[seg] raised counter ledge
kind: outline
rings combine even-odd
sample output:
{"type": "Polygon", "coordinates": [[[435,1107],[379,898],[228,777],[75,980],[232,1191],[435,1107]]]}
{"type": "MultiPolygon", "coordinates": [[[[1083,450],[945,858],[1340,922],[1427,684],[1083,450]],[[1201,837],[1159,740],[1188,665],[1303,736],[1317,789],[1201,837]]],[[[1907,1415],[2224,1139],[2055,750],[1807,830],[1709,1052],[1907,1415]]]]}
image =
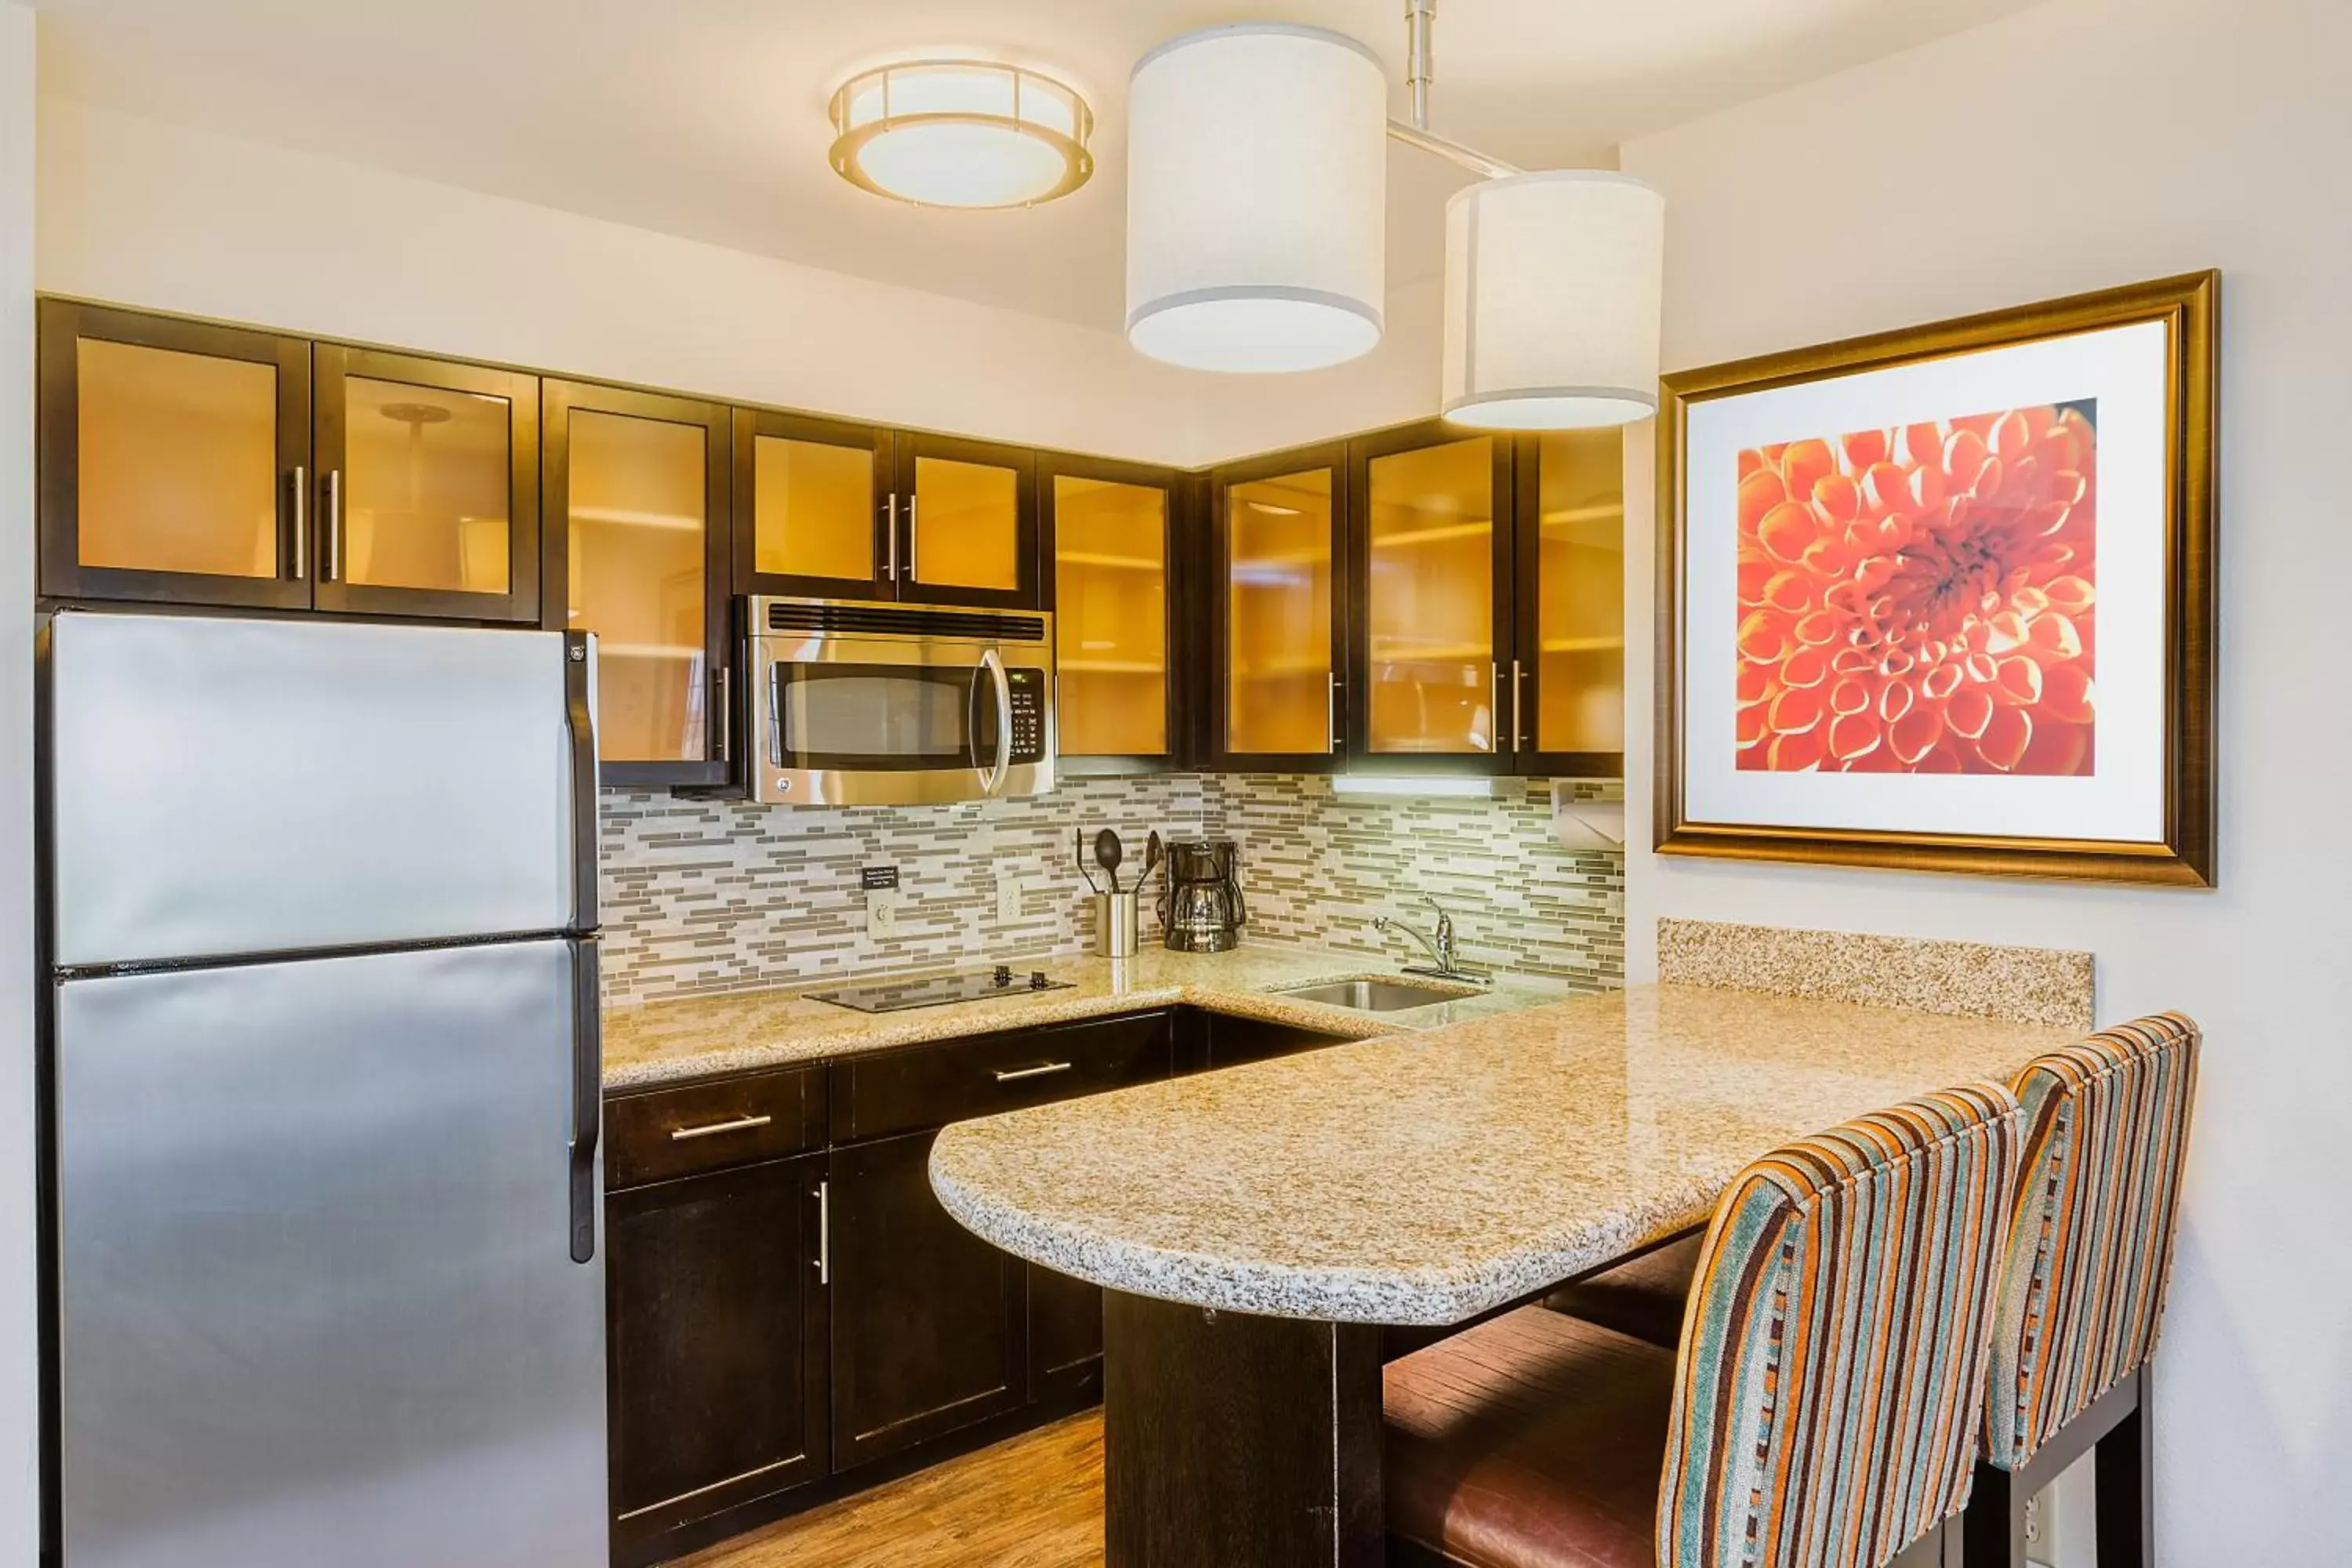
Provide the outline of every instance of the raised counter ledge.
{"type": "MultiPolygon", "coordinates": [[[[799,989],[738,992],[646,1003],[604,1010],[603,1086],[609,1092],[849,1056],[876,1050],[1185,1005],[1360,1038],[1437,1027],[1541,1005],[1573,993],[1568,982],[1517,973],[1501,974],[1486,994],[1400,1013],[1381,1014],[1304,1002],[1271,993],[1274,988],[1397,973],[1398,965],[1368,956],[1300,948],[1245,946],[1222,954],[1189,954],[1151,947],[1123,962],[1085,956],[1028,959],[1013,963],[1016,975],[1039,967],[1075,984],[1071,988],[871,1015],[814,1001],[799,989]]],[[[826,989],[882,975],[837,976],[810,989],[826,989]]]]}
{"type": "Polygon", "coordinates": [[[2080,1039],[2079,1030],[1687,986],[1644,986],[950,1126],[934,1145],[933,1189],[957,1220],[996,1246],[1064,1273],[1132,1294],[1255,1314],[1388,1324],[1448,1325],[1591,1269],[1650,1240],[1703,1222],[1738,1170],[1781,1142],[1938,1087],[2010,1076],[2035,1053],[2080,1039]]]}

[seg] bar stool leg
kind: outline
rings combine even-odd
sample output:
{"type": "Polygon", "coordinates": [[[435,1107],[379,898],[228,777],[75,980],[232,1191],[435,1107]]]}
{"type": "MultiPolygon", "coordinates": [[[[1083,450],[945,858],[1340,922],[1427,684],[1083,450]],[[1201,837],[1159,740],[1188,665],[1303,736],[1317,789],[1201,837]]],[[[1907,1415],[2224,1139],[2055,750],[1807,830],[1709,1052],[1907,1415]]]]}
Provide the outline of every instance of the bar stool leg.
{"type": "Polygon", "coordinates": [[[2145,1363],[2136,1374],[2137,1394],[2133,1411],[2096,1442],[2095,1453],[2096,1568],[2154,1568],[2152,1502],[2152,1445],[2148,1410],[2149,1375],[2145,1363]]]}
{"type": "MultiPolygon", "coordinates": [[[[1962,1555],[1967,1568],[2026,1568],[2026,1502],[2029,1498],[2011,1473],[1979,1461],[1970,1498],[1961,1519],[1962,1555]]],[[[2104,1560],[2098,1568],[2108,1568],[2104,1560]]]]}

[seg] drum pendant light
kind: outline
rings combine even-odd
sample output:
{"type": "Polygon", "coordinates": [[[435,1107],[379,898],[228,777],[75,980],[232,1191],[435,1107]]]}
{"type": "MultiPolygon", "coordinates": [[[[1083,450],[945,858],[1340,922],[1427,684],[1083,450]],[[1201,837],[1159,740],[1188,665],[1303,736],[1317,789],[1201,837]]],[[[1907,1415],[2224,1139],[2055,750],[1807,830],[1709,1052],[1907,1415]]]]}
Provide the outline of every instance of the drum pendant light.
{"type": "Polygon", "coordinates": [[[1378,58],[1359,41],[1318,27],[1265,22],[1210,28],[1175,37],[1143,57],[1132,74],[1129,110],[1128,337],[1141,353],[1183,367],[1232,372],[1284,372],[1320,368],[1358,357],[1377,344],[1383,330],[1387,85],[1378,58]]]}
{"type": "Polygon", "coordinates": [[[1517,174],[1477,183],[1456,193],[1447,204],[1442,406],[1446,418],[1475,427],[1512,430],[1561,429],[1623,424],[1656,412],[1664,207],[1663,195],[1642,180],[1610,171],[1562,170],[1517,174]]]}

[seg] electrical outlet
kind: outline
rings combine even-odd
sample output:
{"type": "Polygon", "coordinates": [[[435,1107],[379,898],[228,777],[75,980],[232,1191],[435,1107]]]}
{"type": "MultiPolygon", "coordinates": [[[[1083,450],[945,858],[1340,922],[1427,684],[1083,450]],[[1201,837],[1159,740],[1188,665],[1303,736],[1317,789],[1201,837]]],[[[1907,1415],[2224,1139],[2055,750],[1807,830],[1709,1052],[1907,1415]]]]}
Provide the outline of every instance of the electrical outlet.
{"type": "Polygon", "coordinates": [[[883,937],[895,935],[897,931],[897,917],[900,894],[897,889],[873,889],[866,893],[866,928],[869,934],[883,937]]]}
{"type": "Polygon", "coordinates": [[[2032,1546],[2042,1544],[2044,1538],[2042,1524],[2042,1499],[2038,1495],[2027,1500],[2025,1521],[2025,1539],[2028,1545],[2032,1546]]]}
{"type": "Polygon", "coordinates": [[[1026,879],[1015,874],[999,873],[995,881],[997,907],[996,910],[997,920],[1003,923],[1011,923],[1022,919],[1026,879]]]}

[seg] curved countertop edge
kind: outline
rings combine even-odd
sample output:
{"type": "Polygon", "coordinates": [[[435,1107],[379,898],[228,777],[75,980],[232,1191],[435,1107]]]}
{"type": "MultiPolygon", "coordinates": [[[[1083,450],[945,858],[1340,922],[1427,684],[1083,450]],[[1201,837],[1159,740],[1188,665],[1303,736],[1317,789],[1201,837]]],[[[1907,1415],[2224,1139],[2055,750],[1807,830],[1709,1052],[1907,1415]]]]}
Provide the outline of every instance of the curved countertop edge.
{"type": "Polygon", "coordinates": [[[1742,1168],[1788,1140],[1948,1083],[2007,1078],[2038,1051],[2079,1041],[2080,1030],[1777,997],[1734,990],[1653,985],[1386,1037],[950,1125],[937,1138],[929,1164],[929,1185],[950,1215],[982,1238],[1021,1258],[1110,1289],[1212,1309],[1317,1321],[1444,1327],[1541,1291],[1705,1220],[1742,1168]],[[1499,1131],[1528,1150],[1528,1089],[1572,1085],[1566,1076],[1620,1061],[1635,1023],[1656,1142],[1633,1168],[1527,1206],[1530,1188],[1504,1170],[1441,1163],[1480,1128],[1464,1123],[1462,1095],[1492,1095],[1499,1131]],[[1474,1069],[1434,1079],[1428,1094],[1400,1095],[1393,1086],[1423,1052],[1440,1052],[1474,1069]],[[1097,1165],[1123,1159],[1153,1171],[1161,1189],[1121,1184],[1097,1165]],[[1498,1205],[1493,1225],[1467,1242],[1458,1217],[1487,1194],[1498,1205]],[[1717,1114],[1753,1096],[1769,1097],[1776,1110],[1715,1128],[1717,1114]],[[1195,1194],[1186,1220],[1169,1231],[1160,1190],[1195,1194]],[[1222,1159],[1207,1129],[1239,1112],[1239,1132],[1222,1159]],[[1076,1202],[1045,1194],[1040,1182],[1093,1180],[1076,1202]],[[1352,1226],[1363,1244],[1326,1245],[1334,1226],[1352,1226]],[[1443,1148],[1423,1142],[1423,1128],[1444,1124],[1443,1148]],[[1369,1140],[1360,1158],[1347,1146],[1353,1126],[1369,1140]],[[1916,1054],[1885,1056],[1895,1037],[1916,1054]],[[1514,1062],[1537,1077],[1512,1083],[1514,1062]]]}
{"type": "MultiPolygon", "coordinates": [[[[1146,954],[1139,963],[1234,970],[1243,964],[1276,966],[1290,972],[1255,985],[1203,976],[1139,984],[1132,989],[1055,991],[878,1015],[858,1014],[809,999],[810,986],[708,994],[607,1009],[604,1014],[606,1049],[601,1086],[607,1094],[676,1085],[740,1073],[775,1069],[1001,1032],[1123,1016],[1182,1005],[1307,1028],[1360,1040],[1428,1030],[1556,1002],[1586,989],[1560,977],[1506,971],[1487,992],[1402,1013],[1378,1014],[1299,1000],[1269,988],[1364,978],[1394,978],[1401,971],[1367,955],[1270,945],[1247,945],[1223,954],[1146,954]],[[670,1048],[625,1043],[648,1013],[686,1009],[713,1016],[701,1031],[726,1037],[729,1043],[670,1048]],[[820,1008],[763,1027],[756,1019],[762,1010],[820,1008]]],[[[1029,961],[1117,981],[1112,960],[1066,957],[1029,961]]],[[[824,983],[824,989],[879,976],[846,976],[824,983]]]]}
{"type": "Polygon", "coordinates": [[[932,1190],[950,1216],[984,1240],[1016,1257],[1105,1289],[1202,1308],[1272,1317],[1398,1326],[1448,1327],[1602,1267],[1647,1244],[1705,1224],[1711,1216],[1715,1195],[1737,1173],[1714,1183],[1694,1182],[1689,1203],[1647,1217],[1614,1216],[1613,1223],[1563,1236],[1557,1246],[1519,1254],[1507,1268],[1484,1268],[1458,1278],[1426,1270],[1407,1274],[1366,1268],[1304,1268],[1266,1261],[1246,1262],[1111,1239],[1076,1226],[1060,1226],[986,1203],[932,1163],[929,1172],[932,1190]]]}

